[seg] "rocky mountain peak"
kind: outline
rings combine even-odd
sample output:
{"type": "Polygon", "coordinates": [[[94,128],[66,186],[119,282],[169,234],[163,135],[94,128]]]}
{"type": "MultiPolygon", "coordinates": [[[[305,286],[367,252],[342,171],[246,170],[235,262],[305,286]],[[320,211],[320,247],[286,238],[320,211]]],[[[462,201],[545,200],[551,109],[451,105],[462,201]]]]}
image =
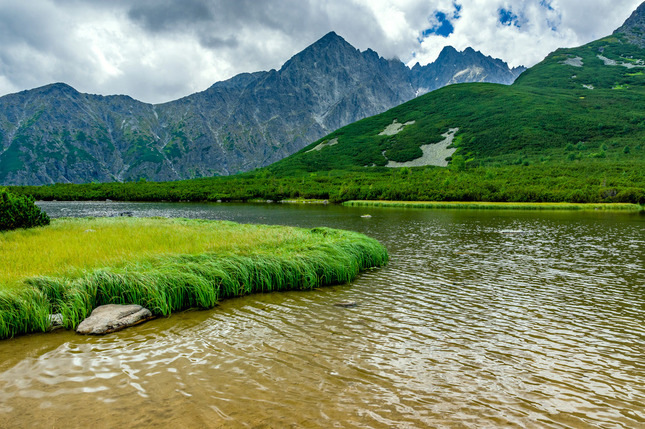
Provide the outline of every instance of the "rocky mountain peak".
{"type": "Polygon", "coordinates": [[[41,94],[54,95],[59,95],[63,94],[68,95],[75,95],[80,94],[78,91],[69,85],[61,82],[51,84],[38,88],[41,94]]]}
{"type": "Polygon", "coordinates": [[[448,45],[443,48],[439,55],[437,59],[438,62],[444,61],[450,58],[453,58],[459,55],[459,51],[458,51],[453,47],[448,45]]]}
{"type": "Polygon", "coordinates": [[[347,44],[349,43],[345,41],[345,39],[340,36],[335,32],[334,31],[330,31],[316,42],[315,41],[314,45],[328,45],[336,43],[347,44]]]}
{"type": "Polygon", "coordinates": [[[622,26],[615,31],[614,34],[622,34],[626,35],[629,42],[645,49],[645,2],[643,2],[632,14],[625,22],[622,26]]]}
{"type": "Polygon", "coordinates": [[[469,47],[463,51],[459,51],[451,46],[445,46],[440,53],[436,61],[422,67],[417,63],[411,70],[413,86],[417,88],[419,95],[428,92],[449,84],[468,82],[491,82],[507,84],[511,84],[525,68],[521,67],[511,70],[506,63],[499,59],[495,59],[469,47]]]}
{"type": "Polygon", "coordinates": [[[327,34],[294,56],[283,65],[282,69],[288,68],[289,65],[295,62],[315,61],[321,59],[327,59],[340,56],[338,54],[351,55],[358,55],[360,52],[339,35],[332,31],[327,34]]]}

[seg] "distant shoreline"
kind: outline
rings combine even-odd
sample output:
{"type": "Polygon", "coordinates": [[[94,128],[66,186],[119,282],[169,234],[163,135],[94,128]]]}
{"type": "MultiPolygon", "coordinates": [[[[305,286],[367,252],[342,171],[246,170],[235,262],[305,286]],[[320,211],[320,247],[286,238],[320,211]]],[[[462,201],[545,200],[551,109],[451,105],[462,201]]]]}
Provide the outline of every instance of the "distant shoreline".
{"type": "Polygon", "coordinates": [[[404,208],[443,209],[464,209],[487,210],[563,210],[586,211],[619,211],[623,212],[628,211],[644,211],[645,207],[638,204],[620,203],[532,203],[510,202],[467,202],[453,201],[449,202],[415,201],[387,201],[365,200],[351,200],[343,203],[344,206],[353,207],[381,207],[404,208]]]}

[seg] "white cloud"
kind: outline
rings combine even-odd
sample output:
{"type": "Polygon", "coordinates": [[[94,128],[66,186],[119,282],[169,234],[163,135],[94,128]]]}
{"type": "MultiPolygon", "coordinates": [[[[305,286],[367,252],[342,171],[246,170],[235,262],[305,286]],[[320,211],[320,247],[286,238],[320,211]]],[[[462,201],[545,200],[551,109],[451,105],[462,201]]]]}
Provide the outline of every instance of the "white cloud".
{"type": "Polygon", "coordinates": [[[461,50],[469,46],[491,56],[501,58],[511,65],[533,65],[557,47],[580,45],[608,34],[620,25],[639,4],[641,0],[549,0],[550,8],[540,6],[541,0],[267,0],[260,2],[252,0],[115,0],[108,2],[89,2],[77,0],[32,0],[28,2],[0,1],[0,94],[62,81],[84,92],[106,94],[127,94],[146,102],[163,102],[205,89],[216,81],[229,78],[238,73],[278,68],[293,55],[332,29],[359,49],[371,48],[387,58],[397,57],[411,65],[418,60],[423,64],[433,61],[444,46],[449,44],[461,50]],[[460,4],[459,19],[451,19],[455,31],[447,38],[431,34],[419,43],[422,32],[430,27],[435,12],[440,11],[452,18],[456,4],[460,4]],[[520,17],[521,27],[502,25],[499,21],[499,8],[509,9],[520,17]]]}
{"type": "MultiPolygon", "coordinates": [[[[423,64],[434,61],[444,45],[451,45],[460,50],[470,47],[497,58],[501,58],[513,66],[525,65],[531,66],[543,59],[550,52],[560,47],[578,46],[609,34],[623,23],[630,13],[640,4],[640,0],[587,0],[582,7],[580,1],[568,0],[554,0],[550,2],[541,2],[537,0],[519,0],[515,1],[495,0],[461,0],[460,18],[453,21],[454,33],[446,38],[434,35],[425,38],[416,52],[416,58],[410,60],[410,65],[417,61],[423,64]],[[510,10],[513,14],[518,15],[521,26],[504,25],[499,22],[500,9],[510,10]],[[550,3],[549,8],[540,3],[550,3]]],[[[447,12],[451,10],[453,1],[437,2],[437,10],[447,12]]]]}

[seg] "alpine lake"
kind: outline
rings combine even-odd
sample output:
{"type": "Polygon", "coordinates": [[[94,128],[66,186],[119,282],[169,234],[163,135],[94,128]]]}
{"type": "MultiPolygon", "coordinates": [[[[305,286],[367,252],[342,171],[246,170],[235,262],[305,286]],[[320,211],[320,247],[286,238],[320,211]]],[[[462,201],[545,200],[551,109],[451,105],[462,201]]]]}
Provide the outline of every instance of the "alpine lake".
{"type": "Polygon", "coordinates": [[[173,427],[424,428],[428,427],[625,428],[645,427],[645,215],[639,213],[558,211],[429,210],[417,209],[352,208],[335,205],[291,204],[209,204],[82,202],[38,202],[50,216],[112,216],[129,211],[135,216],[159,216],[229,220],[242,223],[280,224],[311,228],[321,226],[359,231],[382,242],[391,253],[388,266],[363,273],[352,283],[309,291],[261,294],[221,302],[215,309],[181,312],[105,336],[83,336],[64,330],[18,337],[0,342],[0,428],[65,427],[173,427]],[[356,301],[357,307],[344,308],[333,305],[342,300],[356,301]]]}

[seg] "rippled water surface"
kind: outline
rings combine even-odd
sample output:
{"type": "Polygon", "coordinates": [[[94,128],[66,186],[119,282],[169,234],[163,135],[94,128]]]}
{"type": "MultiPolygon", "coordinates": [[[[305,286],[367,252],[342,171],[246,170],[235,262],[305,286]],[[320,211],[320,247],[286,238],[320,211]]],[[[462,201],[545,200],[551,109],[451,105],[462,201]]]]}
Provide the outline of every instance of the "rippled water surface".
{"type": "Polygon", "coordinates": [[[110,215],[129,210],[137,215],[196,217],[311,227],[326,226],[356,230],[375,237],[387,246],[392,260],[386,268],[366,272],[351,284],[311,291],[256,295],[223,302],[213,310],[180,313],[104,337],[87,337],[68,332],[32,335],[0,342],[0,427],[273,427],[404,427],[583,427],[626,428],[645,427],[645,217],[637,214],[352,209],[334,206],[132,204],[128,203],[41,203],[51,216],[110,215]],[[346,299],[358,301],[357,308],[337,308],[333,303],[346,299]]]}

